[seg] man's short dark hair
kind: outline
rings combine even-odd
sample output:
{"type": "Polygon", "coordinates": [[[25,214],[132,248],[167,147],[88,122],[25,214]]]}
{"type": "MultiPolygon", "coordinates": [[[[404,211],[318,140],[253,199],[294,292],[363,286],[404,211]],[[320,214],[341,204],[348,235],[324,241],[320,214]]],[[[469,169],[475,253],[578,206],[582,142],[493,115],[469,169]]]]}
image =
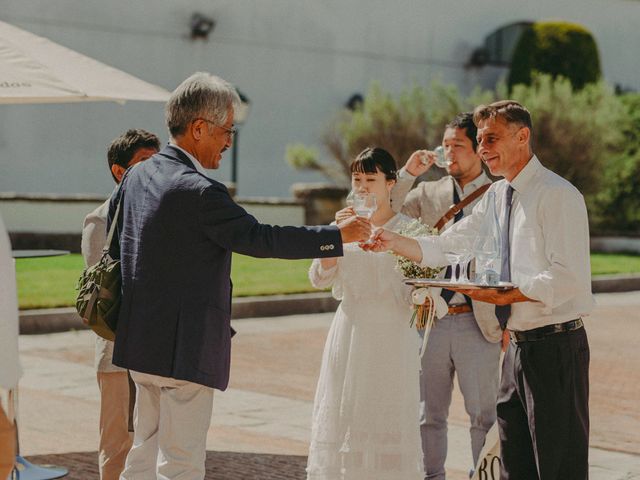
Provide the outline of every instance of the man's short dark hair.
{"type": "Polygon", "coordinates": [[[465,131],[465,135],[471,140],[474,152],[477,150],[478,143],[476,138],[477,134],[477,127],[474,121],[474,117],[472,112],[465,112],[457,115],[452,121],[447,124],[445,128],[451,128],[462,129],[465,131]]]}
{"type": "MultiPolygon", "coordinates": [[[[159,151],[160,143],[159,138],[154,134],[142,129],[130,129],[112,141],[108,149],[107,158],[110,171],[113,164],[118,165],[126,169],[137,151],[141,148],[153,148],[159,151]]],[[[116,177],[112,174],[113,178],[117,181],[116,177]]]]}
{"type": "Polygon", "coordinates": [[[528,127],[532,132],[532,122],[530,112],[518,102],[511,100],[503,100],[486,105],[480,105],[474,110],[473,119],[477,127],[479,122],[490,118],[499,118],[510,124],[515,124],[524,127],[528,127]]]}

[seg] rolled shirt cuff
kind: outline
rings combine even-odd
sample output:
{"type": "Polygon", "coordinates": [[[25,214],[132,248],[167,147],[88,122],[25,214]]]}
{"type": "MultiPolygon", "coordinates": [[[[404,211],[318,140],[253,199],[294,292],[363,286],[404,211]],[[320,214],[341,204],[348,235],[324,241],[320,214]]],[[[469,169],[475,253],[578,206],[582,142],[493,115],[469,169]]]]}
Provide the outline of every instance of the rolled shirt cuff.
{"type": "Polygon", "coordinates": [[[540,281],[536,276],[521,283],[516,284],[522,294],[529,298],[542,304],[542,314],[549,315],[552,313],[553,297],[553,290],[547,282],[540,281]]]}
{"type": "Polygon", "coordinates": [[[448,263],[446,258],[443,254],[439,245],[438,236],[433,235],[433,236],[420,237],[416,238],[422,252],[422,260],[419,262],[421,267],[437,267],[449,264],[448,263]]]}
{"type": "Polygon", "coordinates": [[[415,180],[416,178],[415,176],[411,174],[407,171],[405,166],[404,166],[398,171],[398,175],[397,173],[399,179],[408,179],[415,180]]]}
{"type": "Polygon", "coordinates": [[[327,269],[323,267],[321,263],[319,261],[318,270],[319,274],[324,278],[331,275],[336,271],[338,267],[337,263],[333,266],[327,269]]]}

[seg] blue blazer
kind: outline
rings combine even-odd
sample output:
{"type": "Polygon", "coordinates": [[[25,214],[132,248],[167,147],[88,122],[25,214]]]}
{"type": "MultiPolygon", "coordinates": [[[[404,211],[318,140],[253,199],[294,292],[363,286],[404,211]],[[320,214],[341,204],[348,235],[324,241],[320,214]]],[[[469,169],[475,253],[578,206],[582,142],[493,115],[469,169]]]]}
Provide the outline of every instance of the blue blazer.
{"type": "Polygon", "coordinates": [[[131,370],[184,380],[223,390],[228,386],[232,329],[230,325],[232,287],[230,276],[232,252],[258,257],[270,257],[290,259],[342,256],[342,241],[337,227],[281,227],[261,224],[233,201],[224,185],[199,173],[185,153],[168,145],[161,152],[129,169],[110,203],[109,224],[113,217],[118,200],[122,198],[118,230],[119,245],[113,244],[112,255],[121,260],[122,278],[122,301],[113,356],[114,364],[131,370]]]}

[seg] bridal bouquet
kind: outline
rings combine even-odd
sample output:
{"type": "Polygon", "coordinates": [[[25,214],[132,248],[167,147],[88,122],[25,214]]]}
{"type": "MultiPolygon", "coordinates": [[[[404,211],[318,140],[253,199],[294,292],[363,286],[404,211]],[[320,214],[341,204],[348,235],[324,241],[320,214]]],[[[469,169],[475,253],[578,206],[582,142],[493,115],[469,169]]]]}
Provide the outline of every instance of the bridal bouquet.
{"type": "MultiPolygon", "coordinates": [[[[442,310],[441,297],[436,295],[435,299],[429,288],[417,288],[412,293],[412,300],[414,307],[413,315],[410,320],[410,327],[415,323],[416,327],[421,330],[425,328],[425,336],[427,336],[435,320],[438,310],[442,310]]],[[[405,278],[418,279],[428,279],[435,278],[442,268],[422,267],[417,263],[402,256],[397,255],[397,268],[402,273],[405,278]]],[[[398,233],[405,236],[412,238],[438,234],[437,229],[432,228],[422,223],[418,220],[413,220],[402,227],[398,233]]]]}

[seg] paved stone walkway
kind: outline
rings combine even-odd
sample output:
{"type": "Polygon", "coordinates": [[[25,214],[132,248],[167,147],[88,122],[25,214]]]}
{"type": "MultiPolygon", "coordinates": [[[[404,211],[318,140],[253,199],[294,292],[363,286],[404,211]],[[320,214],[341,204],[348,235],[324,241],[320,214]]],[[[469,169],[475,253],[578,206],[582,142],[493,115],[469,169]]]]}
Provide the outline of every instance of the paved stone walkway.
{"type": "MultiPolygon", "coordinates": [[[[306,457],[289,455],[254,454],[229,452],[212,452],[207,452],[205,480],[300,480],[305,478],[306,457]]],[[[30,461],[37,464],[63,465],[69,469],[69,475],[65,476],[65,480],[98,480],[97,452],[41,455],[30,457],[30,461]]]]}
{"type": "MultiPolygon", "coordinates": [[[[230,389],[215,393],[212,423],[207,437],[208,479],[303,479],[309,436],[310,415],[322,350],[332,314],[315,314],[272,318],[236,320],[233,324],[239,334],[234,339],[230,389]]],[[[19,393],[20,404],[19,419],[22,453],[32,461],[70,466],[72,474],[69,479],[91,480],[97,478],[95,461],[98,435],[98,393],[93,365],[93,333],[86,331],[41,335],[24,335],[20,337],[21,358],[24,370],[19,393]]],[[[623,480],[640,479],[640,360],[640,292],[597,295],[598,307],[585,321],[591,345],[591,425],[590,480],[623,480]]],[[[448,472],[448,480],[465,480],[470,464],[468,423],[460,393],[455,391],[450,414],[448,472]]]]}

